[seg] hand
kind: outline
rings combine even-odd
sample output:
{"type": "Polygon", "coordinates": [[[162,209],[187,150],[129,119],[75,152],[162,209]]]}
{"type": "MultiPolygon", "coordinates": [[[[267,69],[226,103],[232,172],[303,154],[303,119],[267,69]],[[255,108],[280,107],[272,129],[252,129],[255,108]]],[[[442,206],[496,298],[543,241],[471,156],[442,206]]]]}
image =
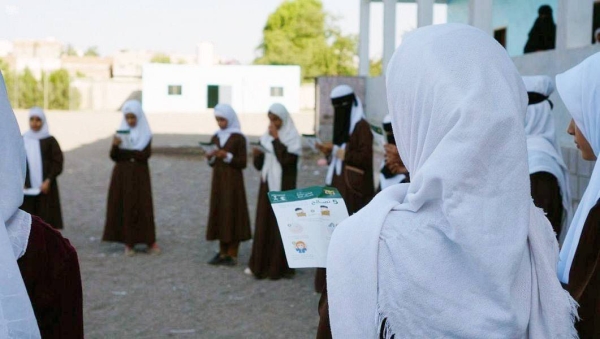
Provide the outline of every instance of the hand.
{"type": "Polygon", "coordinates": [[[113,144],[114,146],[118,146],[122,144],[122,140],[118,137],[115,136],[113,139],[113,144]]]}
{"type": "Polygon", "coordinates": [[[271,136],[275,139],[278,139],[279,137],[278,129],[277,129],[273,123],[272,122],[269,126],[268,131],[271,136]]]}
{"type": "Polygon", "coordinates": [[[216,151],[215,156],[220,159],[225,159],[227,156],[227,152],[224,150],[221,149],[216,151]]]}
{"type": "Polygon", "coordinates": [[[205,153],[205,157],[208,159],[210,159],[214,157],[215,157],[217,150],[207,153],[205,153]]]}
{"type": "Polygon", "coordinates": [[[260,156],[260,155],[264,153],[260,150],[261,149],[255,147],[254,149],[253,147],[253,156],[256,157],[260,156]]]}
{"type": "Polygon", "coordinates": [[[43,194],[48,194],[50,192],[51,182],[49,179],[46,179],[42,184],[42,187],[41,185],[40,189],[43,194]]]}
{"type": "Polygon", "coordinates": [[[396,146],[391,144],[387,144],[383,147],[385,147],[385,155],[386,163],[401,163],[400,155],[396,146]]]}
{"type": "Polygon", "coordinates": [[[318,143],[314,145],[317,149],[327,156],[332,153],[333,148],[333,144],[331,143],[320,144],[318,143]]]}
{"type": "Polygon", "coordinates": [[[341,148],[339,148],[336,153],[336,157],[341,160],[343,161],[345,158],[345,150],[341,148]]]}

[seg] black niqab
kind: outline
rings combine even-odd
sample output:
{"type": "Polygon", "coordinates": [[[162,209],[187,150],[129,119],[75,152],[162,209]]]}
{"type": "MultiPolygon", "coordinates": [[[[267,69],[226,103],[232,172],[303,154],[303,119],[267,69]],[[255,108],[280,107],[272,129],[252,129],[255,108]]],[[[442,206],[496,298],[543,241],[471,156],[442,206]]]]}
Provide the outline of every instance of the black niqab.
{"type": "Polygon", "coordinates": [[[352,108],[357,104],[355,94],[351,93],[351,94],[336,98],[332,98],[332,104],[334,108],[334,120],[333,141],[334,145],[341,146],[349,140],[352,108]]]}

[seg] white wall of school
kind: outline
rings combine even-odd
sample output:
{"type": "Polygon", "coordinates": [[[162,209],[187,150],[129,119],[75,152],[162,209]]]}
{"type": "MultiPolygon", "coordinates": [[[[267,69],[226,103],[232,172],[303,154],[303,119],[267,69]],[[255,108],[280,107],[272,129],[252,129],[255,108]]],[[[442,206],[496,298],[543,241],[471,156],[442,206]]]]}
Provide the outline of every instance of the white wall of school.
{"type": "Polygon", "coordinates": [[[238,113],[265,113],[271,104],[278,102],[286,106],[291,113],[300,112],[300,95],[301,77],[300,66],[248,66],[228,65],[207,67],[191,65],[145,64],[143,71],[143,109],[149,113],[193,113],[206,112],[208,108],[208,85],[220,85],[220,99],[226,103],[231,104],[238,113]],[[181,95],[168,95],[168,88],[171,85],[183,86],[181,95]],[[283,87],[283,97],[271,97],[271,87],[283,87]]]}

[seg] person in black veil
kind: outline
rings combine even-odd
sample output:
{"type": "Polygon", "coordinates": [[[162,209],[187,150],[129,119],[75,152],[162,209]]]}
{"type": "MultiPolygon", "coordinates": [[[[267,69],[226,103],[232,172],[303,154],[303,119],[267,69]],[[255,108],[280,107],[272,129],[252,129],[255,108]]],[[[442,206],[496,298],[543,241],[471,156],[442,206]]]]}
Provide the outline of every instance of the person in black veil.
{"type": "Polygon", "coordinates": [[[556,34],[556,26],[552,14],[553,13],[552,8],[548,5],[542,5],[538,10],[539,15],[529,33],[529,37],[524,49],[524,53],[530,53],[538,51],[550,50],[555,48],[556,34]]]}

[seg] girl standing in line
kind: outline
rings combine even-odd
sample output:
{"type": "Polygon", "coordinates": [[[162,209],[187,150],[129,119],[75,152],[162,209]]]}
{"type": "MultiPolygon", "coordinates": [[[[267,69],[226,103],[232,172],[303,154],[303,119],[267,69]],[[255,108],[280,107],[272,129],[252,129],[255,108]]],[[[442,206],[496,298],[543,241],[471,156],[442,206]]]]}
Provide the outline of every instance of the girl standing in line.
{"type": "Polygon", "coordinates": [[[140,102],[136,100],[129,100],[122,106],[123,119],[119,131],[122,136],[114,138],[110,154],[111,159],[115,162],[108,197],[107,218],[102,241],[117,242],[125,244],[125,254],[132,257],[135,253],[133,248],[135,244],[147,244],[150,254],[157,254],[161,251],[156,242],[153,202],[151,184],[150,171],[148,161],[151,155],[151,149],[152,133],[140,102]]]}
{"type": "Polygon", "coordinates": [[[236,266],[240,242],[251,239],[251,229],[243,175],[243,171],[247,165],[247,141],[241,130],[237,115],[231,106],[224,104],[220,104],[215,107],[214,112],[220,130],[213,136],[211,141],[218,149],[206,155],[209,163],[213,169],[211,195],[206,240],[211,241],[216,240],[220,241],[220,250],[208,263],[213,265],[236,266]]]}
{"type": "Polygon", "coordinates": [[[58,187],[57,178],[63,171],[63,154],[57,141],[54,137],[50,135],[48,123],[45,114],[42,109],[38,107],[33,107],[29,113],[29,120],[30,130],[23,134],[24,143],[27,155],[27,173],[24,192],[25,196],[21,209],[27,212],[40,217],[43,220],[57,229],[62,229],[63,227],[59,189],[58,187]]]}
{"type": "Polygon", "coordinates": [[[282,277],[291,277],[295,271],[289,268],[285,254],[282,240],[276,219],[268,198],[268,191],[282,191],[295,189],[297,179],[299,158],[302,150],[301,137],[297,130],[293,121],[285,107],[280,104],[275,104],[270,107],[268,115],[270,122],[268,130],[261,138],[260,144],[268,153],[263,153],[258,149],[254,149],[254,167],[261,172],[261,183],[259,191],[256,222],[254,240],[249,265],[245,272],[259,278],[278,279],[282,277]]]}

